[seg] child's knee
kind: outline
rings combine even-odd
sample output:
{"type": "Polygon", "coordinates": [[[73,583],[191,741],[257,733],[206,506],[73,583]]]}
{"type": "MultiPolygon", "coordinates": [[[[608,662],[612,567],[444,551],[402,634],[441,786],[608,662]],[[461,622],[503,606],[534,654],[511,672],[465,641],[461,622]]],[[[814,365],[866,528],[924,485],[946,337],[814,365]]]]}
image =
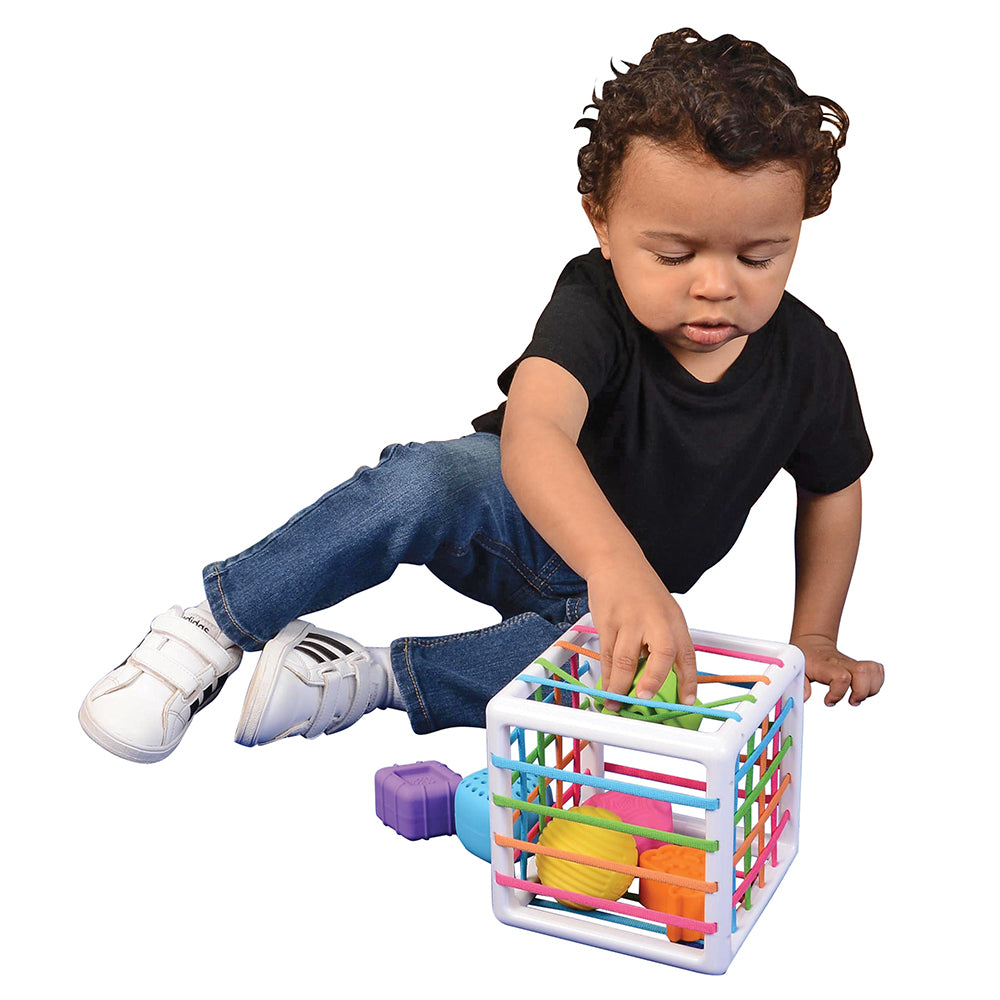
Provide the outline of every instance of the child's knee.
{"type": "Polygon", "coordinates": [[[495,486],[500,480],[498,442],[476,440],[490,435],[474,435],[456,440],[391,445],[383,451],[378,468],[383,470],[391,482],[390,492],[398,502],[407,498],[429,500],[439,499],[449,502],[466,502],[495,486]]]}

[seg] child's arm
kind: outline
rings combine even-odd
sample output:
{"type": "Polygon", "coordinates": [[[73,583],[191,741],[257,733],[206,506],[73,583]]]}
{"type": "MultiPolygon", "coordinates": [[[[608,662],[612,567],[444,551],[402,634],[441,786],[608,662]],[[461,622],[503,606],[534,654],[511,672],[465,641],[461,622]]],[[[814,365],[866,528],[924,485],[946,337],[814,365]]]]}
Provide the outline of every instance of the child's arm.
{"type": "Polygon", "coordinates": [[[682,611],[645,558],[637,542],[619,518],[594,479],[576,443],[590,404],[584,389],[572,375],[551,360],[532,357],[520,362],[509,390],[501,437],[502,472],[506,485],[527,519],[573,570],[587,581],[590,610],[600,639],[603,689],[613,694],[628,694],[643,645],[649,650],[641,697],[653,697],[676,661],[679,702],[693,705],[696,685],[695,653],[682,611]]]}
{"type": "Polygon", "coordinates": [[[824,702],[828,705],[837,704],[851,688],[850,704],[857,705],[866,698],[877,694],[885,680],[882,664],[871,661],[857,661],[839,652],[836,645],[840,621],[858,550],[861,525],[861,484],[859,480],[835,494],[821,495],[799,490],[795,535],[796,571],[795,607],[790,641],[804,652],[806,661],[806,699],[810,693],[810,680],[830,686],[824,702]]]}

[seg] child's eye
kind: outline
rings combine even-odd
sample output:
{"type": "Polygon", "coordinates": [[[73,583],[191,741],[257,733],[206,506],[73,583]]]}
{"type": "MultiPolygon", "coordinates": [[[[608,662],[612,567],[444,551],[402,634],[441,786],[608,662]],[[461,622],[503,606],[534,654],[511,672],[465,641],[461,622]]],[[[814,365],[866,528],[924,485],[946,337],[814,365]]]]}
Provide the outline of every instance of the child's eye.
{"type": "MultiPolygon", "coordinates": [[[[683,254],[685,255],[670,256],[654,253],[655,259],[661,264],[674,266],[682,264],[694,258],[694,253],[683,254]]],[[[773,258],[759,259],[741,257],[737,258],[746,266],[754,268],[769,268],[773,262],[773,258]]]]}

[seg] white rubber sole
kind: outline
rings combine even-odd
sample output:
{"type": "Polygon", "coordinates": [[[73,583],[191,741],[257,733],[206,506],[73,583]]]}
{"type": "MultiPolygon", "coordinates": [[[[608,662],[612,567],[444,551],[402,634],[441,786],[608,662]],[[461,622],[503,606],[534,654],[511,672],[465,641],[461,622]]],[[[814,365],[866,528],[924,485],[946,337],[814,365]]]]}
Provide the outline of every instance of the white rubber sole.
{"type": "Polygon", "coordinates": [[[136,746],[122,742],[100,727],[89,711],[86,699],[81,706],[78,717],[82,728],[88,737],[104,749],[117,756],[130,761],[140,763],[152,763],[162,760],[175,749],[186,731],[186,725],[176,740],[165,746],[155,748],[136,746]]]}
{"type": "Polygon", "coordinates": [[[289,649],[294,647],[314,627],[307,622],[297,620],[288,624],[272,639],[265,646],[260,656],[248,689],[234,739],[238,744],[249,747],[258,745],[257,736],[263,714],[269,702],[279,675],[281,663],[289,649]]]}

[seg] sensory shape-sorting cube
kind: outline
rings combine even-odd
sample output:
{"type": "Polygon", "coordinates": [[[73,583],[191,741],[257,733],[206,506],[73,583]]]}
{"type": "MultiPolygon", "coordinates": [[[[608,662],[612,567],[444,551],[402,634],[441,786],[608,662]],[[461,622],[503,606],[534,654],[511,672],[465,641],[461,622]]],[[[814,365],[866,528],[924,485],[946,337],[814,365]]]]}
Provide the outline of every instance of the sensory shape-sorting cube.
{"type": "Polygon", "coordinates": [[[614,713],[604,710],[597,633],[588,614],[490,701],[487,711],[493,909],[501,922],[703,973],[724,973],[787,871],[798,846],[804,660],[799,650],[790,645],[692,631],[698,663],[698,705],[689,706],[616,695],[615,701],[640,710],[614,713]],[[667,845],[649,867],[601,855],[600,839],[580,837],[578,848],[550,845],[543,829],[555,819],[629,833],[641,844],[667,845]],[[614,900],[546,883],[538,874],[552,868],[538,858],[553,858],[610,871],[631,882],[631,888],[614,900]],[[610,818],[575,809],[597,795],[594,805],[614,799],[605,792],[641,800],[639,809],[623,804],[610,818]],[[695,713],[700,726],[663,724],[695,713]],[[529,794],[521,794],[529,779],[537,781],[529,794]]]}
{"type": "Polygon", "coordinates": [[[426,839],[453,834],[455,830],[453,799],[462,777],[439,762],[427,761],[381,768],[375,776],[376,815],[388,826],[410,840],[426,839]]]}

